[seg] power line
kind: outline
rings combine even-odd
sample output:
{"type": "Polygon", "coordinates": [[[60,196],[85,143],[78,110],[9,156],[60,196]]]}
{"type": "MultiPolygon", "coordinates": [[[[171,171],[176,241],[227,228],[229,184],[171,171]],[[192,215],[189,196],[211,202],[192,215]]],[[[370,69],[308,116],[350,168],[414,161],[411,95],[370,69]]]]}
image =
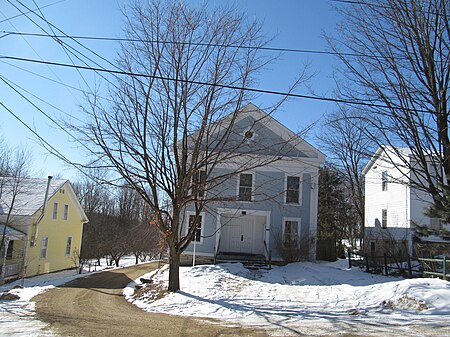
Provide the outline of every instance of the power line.
{"type": "MultiPolygon", "coordinates": [[[[192,84],[210,86],[229,89],[240,90],[258,93],[276,95],[282,96],[307,99],[330,102],[364,106],[376,108],[393,108],[386,105],[361,101],[353,101],[342,99],[333,98],[300,94],[262,89],[235,86],[231,85],[190,80],[186,79],[177,79],[168,77],[131,72],[118,70],[114,70],[77,65],[48,61],[43,61],[31,59],[10,56],[0,55],[0,59],[5,59],[19,61],[56,66],[69,68],[73,68],[99,72],[104,72],[117,75],[123,75],[155,79],[169,81],[175,81],[192,84]]],[[[410,111],[429,113],[429,110],[411,109],[407,109],[410,111]]]]}
{"type": "MultiPolygon", "coordinates": [[[[28,73],[46,80],[63,86],[79,92],[85,94],[89,94],[89,92],[85,90],[79,88],[68,84],[37,73],[2,60],[0,60],[0,62],[9,66],[20,70],[24,72],[28,73]]],[[[73,116],[64,111],[63,110],[53,106],[49,103],[46,103],[58,110],[64,113],[68,116],[73,118],[77,118],[73,116]]],[[[98,97],[108,101],[113,102],[111,99],[103,96],[98,95],[98,97]]],[[[28,93],[38,99],[40,99],[28,91],[21,87],[22,90],[28,93]]],[[[15,85],[19,87],[17,84],[15,85]]]]}
{"type": "Polygon", "coordinates": [[[287,52],[309,54],[330,55],[334,56],[338,55],[358,57],[375,57],[370,55],[354,53],[339,53],[331,51],[289,48],[267,47],[247,46],[226,44],[203,43],[174,41],[168,40],[157,40],[137,39],[125,38],[103,37],[90,36],[72,35],[52,35],[37,33],[4,31],[0,31],[3,35],[2,38],[11,35],[17,35],[50,38],[61,40],[65,39],[82,40],[104,41],[121,42],[155,43],[166,44],[192,45],[210,47],[219,47],[234,48],[266,51],[279,52],[287,52]]]}
{"type": "Polygon", "coordinates": [[[60,0],[49,4],[38,7],[25,13],[18,14],[11,17],[0,20],[0,23],[6,22],[16,18],[22,16],[26,14],[33,13],[38,10],[46,8],[60,3],[65,1],[67,0],[60,0]]]}
{"type": "Polygon", "coordinates": [[[27,124],[18,116],[3,103],[0,100],[0,105],[10,114],[24,126],[30,131],[42,142],[51,149],[53,154],[66,163],[72,165],[81,171],[83,171],[79,168],[79,164],[76,164],[72,162],[59,151],[52,145],[41,136],[39,134],[36,130],[33,129],[27,124]]]}

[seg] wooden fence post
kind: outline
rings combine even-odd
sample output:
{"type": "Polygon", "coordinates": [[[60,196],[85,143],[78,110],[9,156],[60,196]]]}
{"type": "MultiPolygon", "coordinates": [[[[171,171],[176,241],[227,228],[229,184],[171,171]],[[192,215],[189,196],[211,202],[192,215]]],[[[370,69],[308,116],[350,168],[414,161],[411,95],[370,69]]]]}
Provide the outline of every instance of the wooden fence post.
{"type": "Polygon", "coordinates": [[[366,267],[366,272],[369,272],[369,266],[368,255],[367,253],[364,255],[366,267]]]}
{"type": "Polygon", "coordinates": [[[411,257],[408,253],[407,257],[408,269],[408,275],[411,276],[412,276],[411,260],[411,257]]]}
{"type": "Polygon", "coordinates": [[[443,259],[443,279],[446,280],[446,266],[447,262],[446,261],[446,257],[444,254],[443,259]]]}
{"type": "Polygon", "coordinates": [[[387,257],[386,253],[383,254],[384,262],[384,267],[385,275],[388,276],[388,270],[387,261],[387,257]]]}
{"type": "Polygon", "coordinates": [[[348,252],[349,269],[352,268],[351,257],[351,252],[349,248],[347,252],[348,252]]]}

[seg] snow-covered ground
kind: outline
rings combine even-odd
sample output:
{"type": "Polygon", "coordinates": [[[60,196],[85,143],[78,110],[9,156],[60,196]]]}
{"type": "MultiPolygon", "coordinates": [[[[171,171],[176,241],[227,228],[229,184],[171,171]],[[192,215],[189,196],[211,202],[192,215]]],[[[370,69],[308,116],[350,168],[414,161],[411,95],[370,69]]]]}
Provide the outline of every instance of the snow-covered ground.
{"type": "MultiPolygon", "coordinates": [[[[53,336],[52,332],[48,329],[48,325],[36,319],[34,310],[35,304],[30,300],[35,296],[42,292],[68,282],[76,278],[89,275],[87,266],[82,275],[78,274],[73,270],[43,275],[13,282],[0,286],[0,293],[7,291],[20,297],[20,299],[11,301],[4,301],[0,300],[0,336],[49,336],[53,336]],[[14,289],[17,285],[23,287],[14,289]]],[[[134,256],[125,257],[120,260],[120,266],[123,267],[135,264],[134,256]]],[[[92,268],[90,274],[96,270],[97,272],[112,267],[107,267],[104,259],[102,259],[102,265],[92,268]]]]}
{"type": "MultiPolygon", "coordinates": [[[[202,317],[216,318],[221,320],[265,328],[275,335],[296,334],[317,335],[343,333],[353,333],[363,335],[391,336],[406,335],[414,336],[419,335],[441,336],[450,335],[450,283],[439,279],[405,279],[368,274],[356,268],[348,269],[346,260],[342,260],[334,263],[296,263],[281,267],[274,267],[271,271],[261,270],[254,271],[246,269],[240,264],[207,265],[181,268],[181,292],[168,294],[155,301],[150,299],[153,293],[145,292],[139,297],[132,296],[138,279],[124,290],[126,297],[133,303],[147,311],[202,317]]],[[[168,276],[167,267],[144,276],[153,279],[150,288],[166,287],[168,276]]]]}

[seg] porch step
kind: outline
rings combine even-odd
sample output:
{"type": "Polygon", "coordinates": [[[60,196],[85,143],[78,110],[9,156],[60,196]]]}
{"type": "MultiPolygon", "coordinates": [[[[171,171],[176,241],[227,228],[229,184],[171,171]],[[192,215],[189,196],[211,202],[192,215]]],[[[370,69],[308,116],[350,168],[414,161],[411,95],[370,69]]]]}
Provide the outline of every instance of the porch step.
{"type": "Polygon", "coordinates": [[[251,270],[261,270],[259,269],[269,270],[271,269],[268,263],[263,262],[259,263],[246,262],[244,263],[243,264],[244,268],[251,270]]]}
{"type": "Polygon", "coordinates": [[[217,255],[216,263],[242,263],[245,268],[253,270],[262,269],[270,269],[270,266],[266,259],[264,255],[260,254],[250,254],[234,253],[222,252],[217,255]]]}
{"type": "Polygon", "coordinates": [[[261,254],[248,254],[236,253],[222,252],[217,255],[216,260],[217,261],[238,262],[265,262],[265,256],[261,254]]]}

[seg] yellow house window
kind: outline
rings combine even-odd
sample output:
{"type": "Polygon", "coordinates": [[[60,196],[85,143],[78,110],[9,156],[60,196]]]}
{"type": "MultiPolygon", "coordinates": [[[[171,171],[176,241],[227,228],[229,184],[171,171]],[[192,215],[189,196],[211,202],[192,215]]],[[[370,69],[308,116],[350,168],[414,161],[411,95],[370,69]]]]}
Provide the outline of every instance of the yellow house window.
{"type": "Polygon", "coordinates": [[[48,245],[48,237],[43,237],[42,240],[41,248],[41,252],[40,257],[42,258],[46,258],[48,245]]]}
{"type": "Polygon", "coordinates": [[[55,221],[57,218],[58,208],[58,204],[56,201],[53,205],[53,212],[52,217],[55,221]]]}
{"type": "Polygon", "coordinates": [[[65,204],[64,207],[63,220],[68,220],[68,217],[69,205],[65,204]]]}
{"type": "Polygon", "coordinates": [[[68,256],[70,255],[72,242],[72,237],[68,237],[67,240],[65,255],[68,256]]]}

